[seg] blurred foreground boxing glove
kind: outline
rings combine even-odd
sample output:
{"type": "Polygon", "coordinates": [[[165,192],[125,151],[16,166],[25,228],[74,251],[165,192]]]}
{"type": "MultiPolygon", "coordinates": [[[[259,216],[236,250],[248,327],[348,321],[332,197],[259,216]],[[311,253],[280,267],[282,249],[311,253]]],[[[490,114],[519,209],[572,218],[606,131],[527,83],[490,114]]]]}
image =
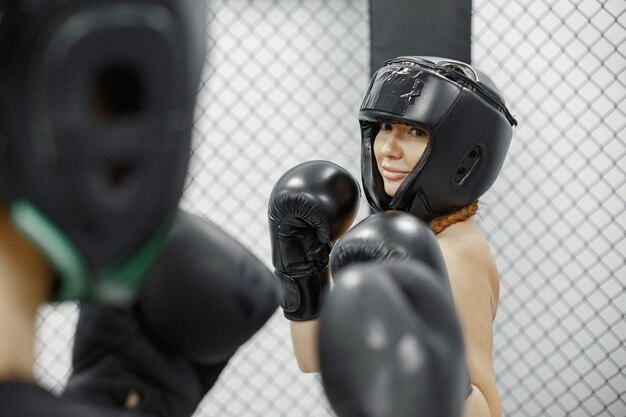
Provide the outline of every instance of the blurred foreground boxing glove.
{"type": "Polygon", "coordinates": [[[146,277],[132,307],[116,307],[100,305],[82,306],[73,355],[73,369],[65,396],[73,401],[117,409],[129,408],[161,417],[182,417],[191,415],[235,351],[262,327],[279,305],[279,287],[272,273],[244,247],[212,223],[198,216],[179,212],[163,252],[146,277]]]}
{"type": "Polygon", "coordinates": [[[398,211],[388,211],[373,214],[360,222],[344,235],[336,244],[331,255],[330,266],[333,275],[345,266],[358,262],[381,261],[393,259],[412,259],[421,261],[447,278],[447,273],[444,260],[435,235],[425,222],[413,215],[398,211]]]}
{"type": "Polygon", "coordinates": [[[352,223],[357,213],[360,197],[358,182],[349,172],[335,164],[325,161],[311,161],[296,166],[288,171],[278,180],[273,189],[268,203],[268,213],[273,263],[276,275],[280,278],[284,292],[282,306],[286,318],[297,321],[316,319],[321,314],[324,302],[324,293],[329,281],[328,261],[332,243],[345,233],[352,223]]]}
{"type": "Polygon", "coordinates": [[[224,361],[261,328],[279,306],[280,288],[271,271],[255,256],[241,244],[209,220],[188,213],[180,212],[162,255],[155,264],[137,296],[137,310],[146,327],[156,340],[171,351],[202,364],[212,364],[224,361]]]}
{"type": "Polygon", "coordinates": [[[200,366],[163,348],[148,334],[132,308],[102,305],[82,305],[80,312],[72,358],[72,371],[62,398],[76,405],[89,406],[131,416],[184,417],[191,416],[206,393],[214,383],[227,361],[210,366],[200,366]]]}
{"type": "Polygon", "coordinates": [[[339,417],[413,417],[417,416],[440,417],[460,417],[469,382],[461,334],[446,277],[423,263],[412,260],[393,260],[379,263],[360,263],[340,270],[334,277],[335,286],[329,297],[325,312],[320,321],[320,369],[324,388],[330,402],[339,417]]]}

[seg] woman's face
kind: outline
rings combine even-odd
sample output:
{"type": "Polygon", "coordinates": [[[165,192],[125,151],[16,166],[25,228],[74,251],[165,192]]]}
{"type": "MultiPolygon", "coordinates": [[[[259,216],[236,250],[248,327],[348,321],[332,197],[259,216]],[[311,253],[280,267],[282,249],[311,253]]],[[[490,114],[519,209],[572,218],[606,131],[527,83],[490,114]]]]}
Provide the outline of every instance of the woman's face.
{"type": "Polygon", "coordinates": [[[373,147],[378,169],[383,179],[385,192],[392,198],[400,185],[417,164],[422,156],[428,144],[430,136],[426,129],[419,126],[384,122],[380,124],[380,129],[375,138],[373,147]]]}

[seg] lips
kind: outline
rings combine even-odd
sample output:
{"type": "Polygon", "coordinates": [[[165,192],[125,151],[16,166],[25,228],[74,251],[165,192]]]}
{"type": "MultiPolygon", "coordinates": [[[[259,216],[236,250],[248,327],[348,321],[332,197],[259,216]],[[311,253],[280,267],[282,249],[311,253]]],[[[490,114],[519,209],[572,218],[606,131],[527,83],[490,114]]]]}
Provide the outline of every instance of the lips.
{"type": "Polygon", "coordinates": [[[381,172],[382,170],[381,175],[386,179],[394,181],[397,180],[401,180],[405,178],[409,173],[409,172],[396,169],[391,167],[383,166],[381,172]]]}

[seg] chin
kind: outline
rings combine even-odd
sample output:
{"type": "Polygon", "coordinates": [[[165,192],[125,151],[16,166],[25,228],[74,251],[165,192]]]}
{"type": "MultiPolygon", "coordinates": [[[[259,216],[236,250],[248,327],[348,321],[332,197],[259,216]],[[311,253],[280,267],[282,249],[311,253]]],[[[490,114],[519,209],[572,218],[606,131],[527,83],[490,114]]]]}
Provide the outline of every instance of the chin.
{"type": "Polygon", "coordinates": [[[388,196],[393,198],[399,186],[400,185],[386,185],[384,186],[385,192],[388,196]]]}

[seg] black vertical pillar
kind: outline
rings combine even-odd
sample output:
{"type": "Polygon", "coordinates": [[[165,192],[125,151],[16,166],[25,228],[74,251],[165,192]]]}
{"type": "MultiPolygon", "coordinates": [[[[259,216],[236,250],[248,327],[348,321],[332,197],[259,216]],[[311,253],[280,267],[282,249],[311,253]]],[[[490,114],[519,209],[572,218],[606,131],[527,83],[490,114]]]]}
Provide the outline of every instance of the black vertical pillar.
{"type": "Polygon", "coordinates": [[[402,55],[425,55],[446,57],[470,63],[471,57],[471,14],[472,0],[370,0],[371,60],[370,66],[372,73],[387,59],[402,55]]]}

